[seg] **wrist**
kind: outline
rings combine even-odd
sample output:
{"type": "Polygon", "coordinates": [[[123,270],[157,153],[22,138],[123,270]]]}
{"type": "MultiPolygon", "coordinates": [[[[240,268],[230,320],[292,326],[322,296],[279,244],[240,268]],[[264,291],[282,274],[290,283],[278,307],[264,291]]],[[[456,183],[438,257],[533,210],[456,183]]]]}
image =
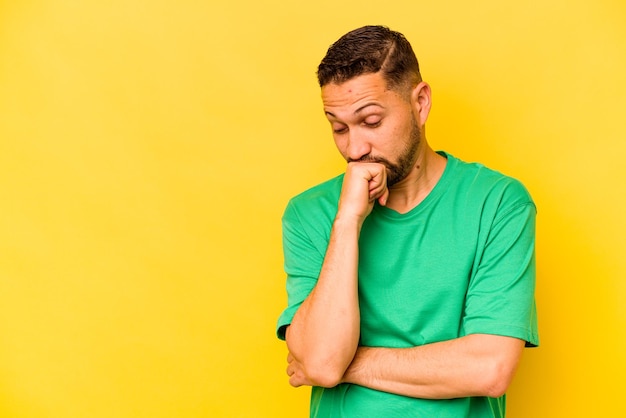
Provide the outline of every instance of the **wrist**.
{"type": "Polygon", "coordinates": [[[333,229],[350,230],[355,229],[359,232],[364,220],[365,219],[359,216],[339,211],[336,215],[333,224],[333,229]]]}
{"type": "Polygon", "coordinates": [[[364,372],[363,355],[367,348],[359,346],[356,351],[354,356],[350,364],[342,376],[341,383],[359,384],[360,380],[359,375],[364,372]]]}

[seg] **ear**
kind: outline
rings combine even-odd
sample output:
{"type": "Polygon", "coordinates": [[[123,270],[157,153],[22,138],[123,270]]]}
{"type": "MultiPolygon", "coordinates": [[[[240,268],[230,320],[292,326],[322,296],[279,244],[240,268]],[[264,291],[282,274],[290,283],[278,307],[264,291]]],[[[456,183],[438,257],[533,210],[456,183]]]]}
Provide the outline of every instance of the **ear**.
{"type": "Polygon", "coordinates": [[[411,102],[415,116],[419,126],[421,127],[425,124],[429,114],[431,107],[431,91],[430,87],[427,83],[422,81],[413,88],[411,95],[411,102]]]}

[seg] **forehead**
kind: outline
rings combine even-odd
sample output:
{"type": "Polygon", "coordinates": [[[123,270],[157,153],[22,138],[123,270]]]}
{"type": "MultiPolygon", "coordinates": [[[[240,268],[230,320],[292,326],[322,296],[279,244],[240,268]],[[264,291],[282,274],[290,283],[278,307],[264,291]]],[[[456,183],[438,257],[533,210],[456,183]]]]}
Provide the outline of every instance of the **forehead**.
{"type": "Polygon", "coordinates": [[[351,109],[354,110],[369,102],[375,102],[381,105],[398,99],[399,97],[396,92],[387,88],[387,84],[383,78],[379,73],[371,73],[358,76],[339,84],[335,83],[330,83],[322,87],[321,91],[324,108],[326,112],[334,113],[333,110],[337,111],[343,109],[347,110],[351,109]]]}

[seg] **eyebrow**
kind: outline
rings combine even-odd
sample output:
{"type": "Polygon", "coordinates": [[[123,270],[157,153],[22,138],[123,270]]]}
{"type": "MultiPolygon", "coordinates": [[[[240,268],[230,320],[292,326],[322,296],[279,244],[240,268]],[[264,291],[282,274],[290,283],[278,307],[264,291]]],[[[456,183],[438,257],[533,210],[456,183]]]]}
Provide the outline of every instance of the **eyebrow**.
{"type": "MultiPolygon", "coordinates": [[[[355,110],[353,114],[357,115],[362,112],[367,108],[371,106],[376,106],[382,108],[382,107],[379,103],[375,102],[370,102],[365,104],[359,108],[355,110]]],[[[338,118],[333,113],[329,111],[325,111],[325,114],[333,117],[334,118],[338,118]]]]}

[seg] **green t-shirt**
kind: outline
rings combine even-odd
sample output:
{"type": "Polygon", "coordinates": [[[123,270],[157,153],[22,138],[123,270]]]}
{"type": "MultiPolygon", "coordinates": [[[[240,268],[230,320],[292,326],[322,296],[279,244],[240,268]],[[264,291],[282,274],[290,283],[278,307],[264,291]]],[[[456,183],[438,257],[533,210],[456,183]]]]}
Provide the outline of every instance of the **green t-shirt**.
{"type": "MultiPolygon", "coordinates": [[[[444,173],[429,195],[416,207],[404,215],[377,204],[362,226],[359,242],[359,297],[361,321],[360,345],[376,347],[412,347],[478,333],[508,336],[525,340],[527,346],[539,345],[534,297],[535,277],[535,206],[529,194],[520,182],[475,163],[466,163],[448,154],[441,152],[448,160],[444,173]]],[[[321,269],[338,203],[343,177],[338,176],[297,196],[290,201],[283,216],[283,243],[287,281],[288,305],[278,320],[277,333],[281,339],[298,308],[314,287],[321,269]]],[[[311,398],[311,417],[379,418],[384,417],[481,417],[504,417],[505,397],[495,398],[474,397],[445,400],[416,399],[373,390],[358,385],[342,384],[330,389],[313,387],[311,398]]]]}

